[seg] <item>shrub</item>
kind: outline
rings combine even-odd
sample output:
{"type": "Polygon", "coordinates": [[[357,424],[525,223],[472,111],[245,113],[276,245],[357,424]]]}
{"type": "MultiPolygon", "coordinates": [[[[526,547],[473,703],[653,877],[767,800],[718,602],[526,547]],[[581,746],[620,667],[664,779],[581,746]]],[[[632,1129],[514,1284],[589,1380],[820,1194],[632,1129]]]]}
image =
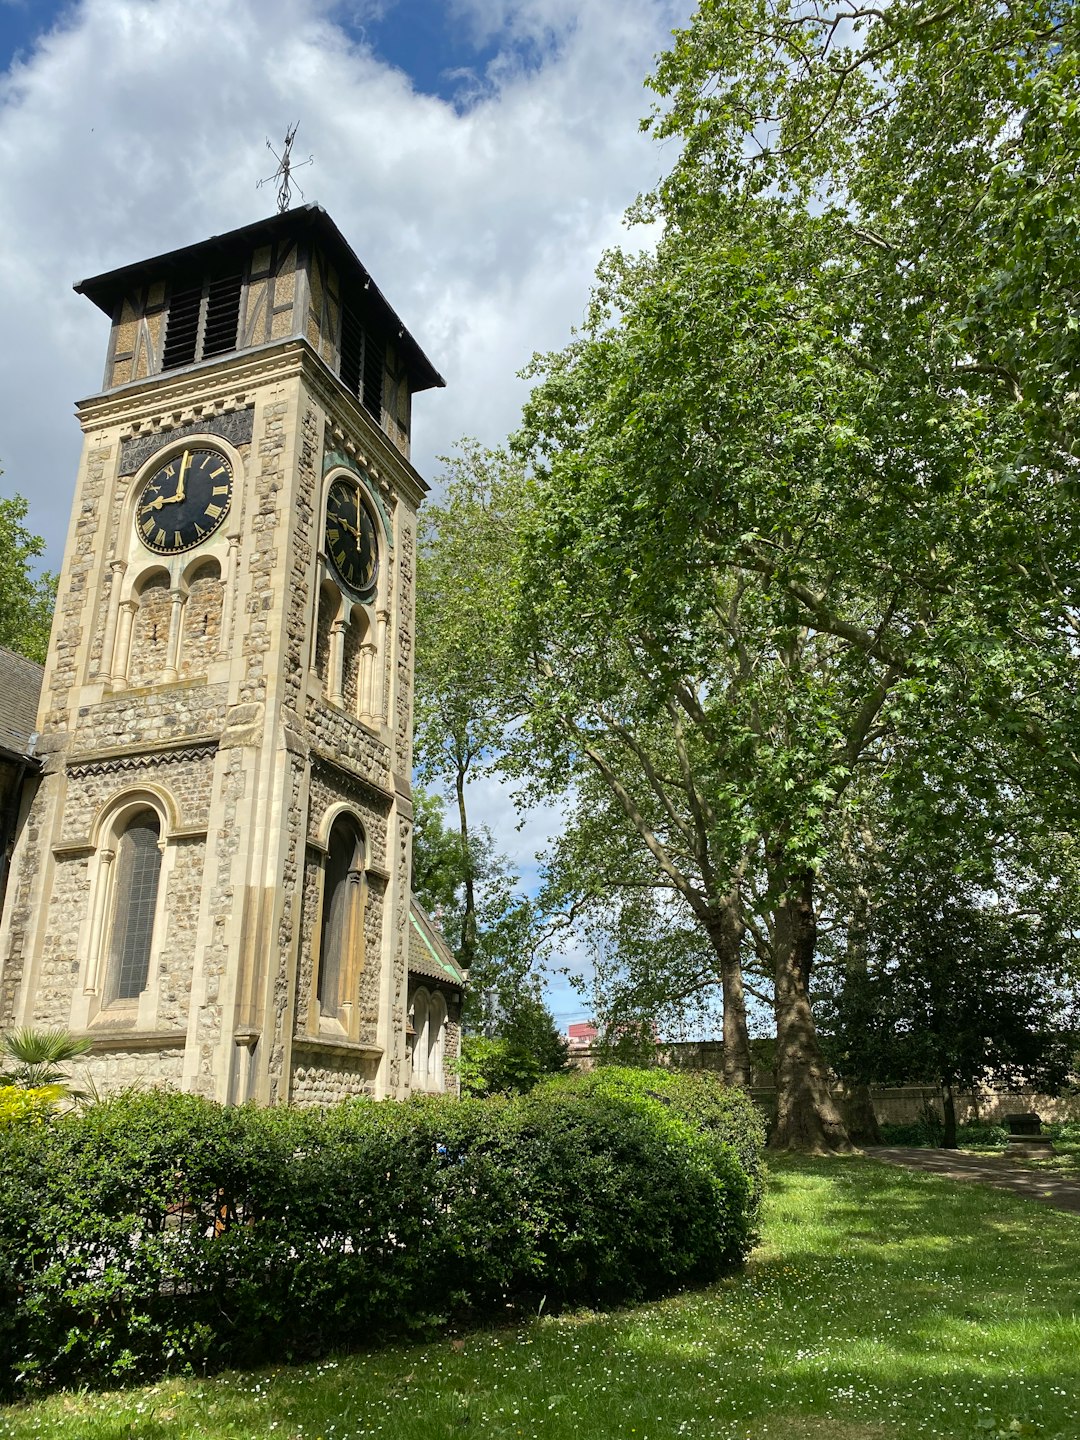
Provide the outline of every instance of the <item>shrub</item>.
{"type": "MultiPolygon", "coordinates": [[[[940,1147],[944,1132],[940,1118],[935,1115],[933,1124],[925,1112],[914,1122],[903,1124],[891,1124],[883,1123],[879,1126],[883,1145],[931,1148],[940,1147]]],[[[957,1144],[959,1148],[985,1148],[1003,1146],[1007,1143],[1008,1132],[1005,1126],[989,1122],[970,1122],[957,1127],[957,1144]]]]}
{"type": "Polygon", "coordinates": [[[713,1072],[670,1071],[658,1068],[636,1069],[620,1067],[601,1067],[587,1073],[578,1072],[548,1081],[541,1089],[571,1090],[583,1094],[615,1097],[678,1121],[716,1148],[718,1156],[730,1148],[751,1184],[751,1214],[755,1215],[760,1202],[764,1178],[763,1157],[765,1130],[764,1118],[745,1091],[725,1085],[721,1077],[713,1072]]]}
{"type": "Polygon", "coordinates": [[[0,1129],[16,1125],[43,1124],[54,1111],[64,1092],[62,1086],[50,1085],[33,1088],[25,1088],[15,1085],[2,1085],[0,1089],[0,1129]]]}
{"type": "Polygon", "coordinates": [[[735,1146],[717,1138],[727,1099],[695,1094],[692,1080],[663,1102],[637,1091],[638,1081],[610,1076],[583,1086],[567,1080],[529,1096],[457,1102],[447,1097],[420,1097],[405,1104],[356,1101],[326,1110],[227,1108],[191,1096],[157,1092],[128,1094],[40,1124],[0,1128],[0,1387],[124,1381],[184,1369],[307,1357],[404,1333],[428,1333],[446,1321],[568,1303],[615,1303],[713,1275],[744,1256],[751,1242],[753,1181],[735,1146]]]}

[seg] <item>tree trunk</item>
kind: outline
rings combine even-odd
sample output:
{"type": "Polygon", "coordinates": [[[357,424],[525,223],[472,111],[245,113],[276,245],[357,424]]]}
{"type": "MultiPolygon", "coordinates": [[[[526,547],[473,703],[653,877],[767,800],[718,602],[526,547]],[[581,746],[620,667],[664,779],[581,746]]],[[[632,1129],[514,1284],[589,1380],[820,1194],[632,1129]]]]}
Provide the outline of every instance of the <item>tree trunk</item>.
{"type": "Polygon", "coordinates": [[[942,1094],[944,1118],[944,1131],[942,1141],[942,1148],[957,1149],[957,1121],[954,1089],[952,1082],[946,1081],[942,1083],[942,1094]]]}
{"type": "MultiPolygon", "coordinates": [[[[849,1138],[857,1145],[881,1145],[882,1138],[869,1086],[863,1079],[845,1073],[842,1111],[849,1138]]],[[[860,884],[856,890],[852,914],[848,929],[848,941],[845,962],[845,986],[865,984],[868,970],[867,951],[867,937],[870,908],[870,898],[866,886],[860,884]]],[[[872,839],[869,834],[863,834],[864,848],[871,849],[872,839]]]]}
{"type": "Polygon", "coordinates": [[[882,1145],[882,1138],[869,1086],[862,1081],[845,1081],[845,1093],[842,1106],[843,1119],[850,1139],[857,1145],[882,1145]]]}
{"type": "Polygon", "coordinates": [[[705,925],[717,957],[721,977],[723,1001],[723,1077],[727,1084],[747,1089],[751,1083],[751,1064],[740,953],[743,927],[732,908],[727,907],[717,916],[710,919],[705,925]]]}
{"type": "Polygon", "coordinates": [[[463,968],[467,971],[471,969],[475,958],[476,946],[476,917],[474,871],[470,842],[465,799],[465,769],[459,763],[456,774],[455,783],[463,866],[465,901],[462,923],[460,957],[463,968]]]}
{"type": "Polygon", "coordinates": [[[809,1000],[808,987],[816,942],[816,919],[813,908],[813,874],[806,870],[785,886],[774,916],[775,994],[777,1033],[777,1120],[770,1141],[770,1148],[818,1153],[850,1153],[853,1149],[828,1081],[828,1070],[818,1042],[809,1000]]]}

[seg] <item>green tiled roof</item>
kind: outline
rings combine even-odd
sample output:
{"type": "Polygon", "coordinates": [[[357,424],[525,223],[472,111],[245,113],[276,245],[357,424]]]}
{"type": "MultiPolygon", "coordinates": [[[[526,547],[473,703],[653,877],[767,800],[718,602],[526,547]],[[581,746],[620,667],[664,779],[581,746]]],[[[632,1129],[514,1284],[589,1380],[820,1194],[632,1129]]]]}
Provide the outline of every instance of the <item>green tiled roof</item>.
{"type": "Polygon", "coordinates": [[[413,899],[410,912],[409,971],[413,973],[444,981],[463,988],[466,983],[465,977],[435,923],[419,903],[413,899]]]}

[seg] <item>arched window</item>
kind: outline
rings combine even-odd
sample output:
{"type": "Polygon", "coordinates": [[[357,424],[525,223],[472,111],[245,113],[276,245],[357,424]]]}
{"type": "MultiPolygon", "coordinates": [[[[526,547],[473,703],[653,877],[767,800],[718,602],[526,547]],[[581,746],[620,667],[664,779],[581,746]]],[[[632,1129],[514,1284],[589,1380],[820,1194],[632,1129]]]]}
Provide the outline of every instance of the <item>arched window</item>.
{"type": "Polygon", "coordinates": [[[135,812],[124,826],[116,845],[106,984],[104,1004],[137,998],[146,987],[150,963],[161,863],[161,824],[156,810],[146,808],[135,812]]]}
{"type": "Polygon", "coordinates": [[[359,824],[351,815],[343,814],[335,820],[330,833],[325,869],[320,952],[316,991],[320,1016],[343,1021],[342,1008],[353,990],[363,963],[363,886],[364,842],[359,824]]]}
{"type": "Polygon", "coordinates": [[[332,673],[331,656],[331,628],[340,609],[340,597],[335,587],[328,582],[324,582],[320,589],[318,610],[316,620],[315,646],[313,667],[318,678],[322,683],[324,695],[330,695],[332,673]]]}
{"type": "Polygon", "coordinates": [[[428,998],[426,991],[418,989],[413,998],[413,1026],[414,1034],[412,1058],[412,1086],[417,1089],[427,1089],[429,1042],[429,1021],[428,998]]]}
{"type": "Polygon", "coordinates": [[[447,1014],[445,1001],[442,995],[437,993],[431,999],[428,1016],[427,1088],[436,1091],[443,1091],[445,1087],[445,1075],[444,1070],[446,1026],[447,1014]]]}

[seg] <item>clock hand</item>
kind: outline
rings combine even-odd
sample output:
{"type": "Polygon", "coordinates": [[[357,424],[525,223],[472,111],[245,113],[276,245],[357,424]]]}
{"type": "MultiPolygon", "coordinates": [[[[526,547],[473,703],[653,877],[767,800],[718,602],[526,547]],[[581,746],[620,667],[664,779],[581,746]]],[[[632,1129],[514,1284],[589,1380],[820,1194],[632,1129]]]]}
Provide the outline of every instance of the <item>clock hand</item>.
{"type": "Polygon", "coordinates": [[[182,460],[176,493],[173,499],[176,502],[182,502],[185,497],[185,474],[191,463],[192,456],[190,451],[185,451],[182,460]]]}
{"type": "Polygon", "coordinates": [[[338,523],[358,540],[361,538],[359,530],[348,522],[343,516],[337,516],[338,523]]]}

